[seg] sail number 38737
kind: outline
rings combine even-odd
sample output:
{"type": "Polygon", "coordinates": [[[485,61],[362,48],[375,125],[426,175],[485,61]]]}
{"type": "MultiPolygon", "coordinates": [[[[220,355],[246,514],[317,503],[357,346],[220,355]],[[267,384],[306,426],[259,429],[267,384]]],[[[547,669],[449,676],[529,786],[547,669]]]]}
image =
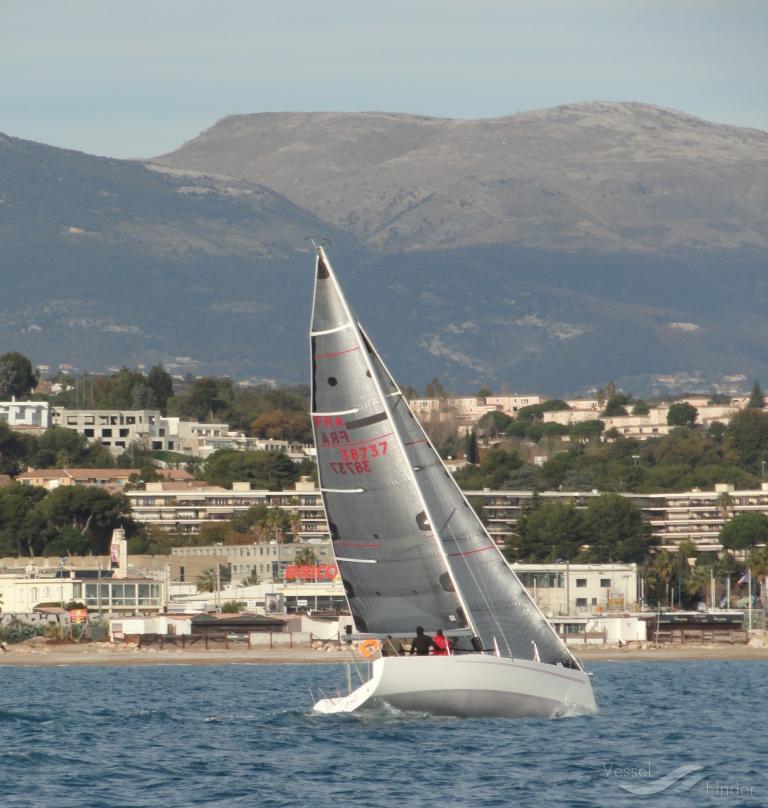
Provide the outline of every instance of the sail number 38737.
{"type": "Polygon", "coordinates": [[[387,441],[380,441],[354,448],[339,448],[341,462],[329,462],[331,468],[337,475],[371,473],[371,460],[387,454],[388,445],[387,441]]]}

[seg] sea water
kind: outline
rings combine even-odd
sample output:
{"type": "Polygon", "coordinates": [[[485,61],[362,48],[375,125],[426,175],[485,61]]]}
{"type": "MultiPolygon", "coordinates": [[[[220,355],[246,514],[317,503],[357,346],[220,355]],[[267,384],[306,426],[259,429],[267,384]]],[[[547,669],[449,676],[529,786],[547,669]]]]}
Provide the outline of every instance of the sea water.
{"type": "Polygon", "coordinates": [[[14,808],[144,808],[166,806],[342,808],[346,806],[561,806],[736,806],[768,805],[767,775],[768,661],[688,661],[684,662],[607,662],[590,665],[600,713],[549,720],[451,719],[385,709],[344,716],[322,716],[311,713],[312,697],[346,687],[343,665],[249,665],[120,667],[0,667],[0,807],[14,808]]]}

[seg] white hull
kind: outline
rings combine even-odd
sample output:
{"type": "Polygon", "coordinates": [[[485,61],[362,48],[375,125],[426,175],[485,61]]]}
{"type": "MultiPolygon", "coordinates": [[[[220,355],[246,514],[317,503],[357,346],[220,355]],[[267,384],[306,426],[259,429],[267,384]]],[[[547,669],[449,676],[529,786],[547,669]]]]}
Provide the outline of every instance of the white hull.
{"type": "Polygon", "coordinates": [[[589,676],[582,671],[537,662],[484,655],[457,655],[459,656],[391,657],[377,659],[373,662],[371,679],[346,696],[322,699],[314,705],[314,710],[323,713],[346,713],[375,706],[377,702],[385,702],[399,709],[422,711],[437,715],[468,717],[553,717],[566,714],[589,714],[597,711],[589,676]]]}

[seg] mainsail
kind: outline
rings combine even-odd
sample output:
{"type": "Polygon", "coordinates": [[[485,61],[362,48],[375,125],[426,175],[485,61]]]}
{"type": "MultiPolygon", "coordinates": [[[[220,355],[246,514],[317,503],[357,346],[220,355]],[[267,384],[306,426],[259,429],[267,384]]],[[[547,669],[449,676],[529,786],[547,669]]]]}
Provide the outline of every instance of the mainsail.
{"type": "Polygon", "coordinates": [[[498,645],[501,655],[528,658],[538,654],[542,662],[578,665],[519,582],[440,459],[343,296],[324,251],[318,248],[311,336],[312,366],[312,413],[320,481],[335,552],[356,627],[361,632],[410,632],[419,624],[428,629],[468,627],[486,649],[498,645]]]}

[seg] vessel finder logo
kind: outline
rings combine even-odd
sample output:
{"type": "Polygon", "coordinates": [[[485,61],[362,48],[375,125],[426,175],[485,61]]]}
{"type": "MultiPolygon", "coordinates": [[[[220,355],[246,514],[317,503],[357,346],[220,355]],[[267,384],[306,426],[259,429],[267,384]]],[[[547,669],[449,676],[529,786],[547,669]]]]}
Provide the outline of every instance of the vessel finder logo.
{"type": "Polygon", "coordinates": [[[654,779],[650,761],[647,766],[633,767],[623,767],[617,766],[613,763],[603,763],[603,770],[606,777],[617,779],[620,788],[636,796],[649,796],[668,791],[679,793],[687,791],[700,782],[706,776],[703,766],[696,764],[688,764],[677,767],[668,773],[654,779]]]}

